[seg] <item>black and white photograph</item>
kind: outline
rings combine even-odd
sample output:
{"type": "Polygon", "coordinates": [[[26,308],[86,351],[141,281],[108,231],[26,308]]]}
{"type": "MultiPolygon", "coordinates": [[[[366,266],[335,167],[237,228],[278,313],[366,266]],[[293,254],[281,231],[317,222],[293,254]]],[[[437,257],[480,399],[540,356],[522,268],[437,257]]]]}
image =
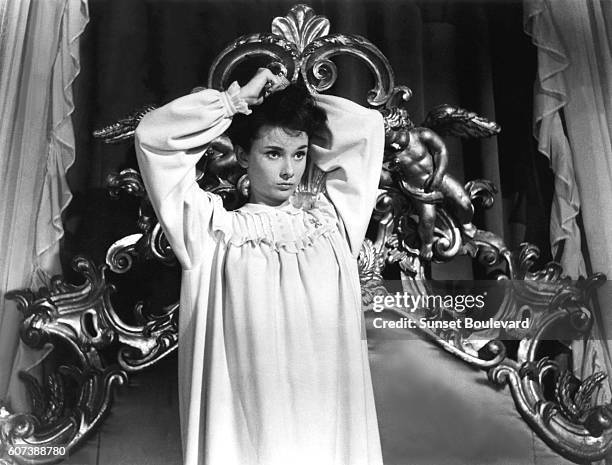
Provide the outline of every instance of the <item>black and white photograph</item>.
{"type": "Polygon", "coordinates": [[[612,0],[0,0],[0,465],[612,465],[612,209],[612,0]]]}

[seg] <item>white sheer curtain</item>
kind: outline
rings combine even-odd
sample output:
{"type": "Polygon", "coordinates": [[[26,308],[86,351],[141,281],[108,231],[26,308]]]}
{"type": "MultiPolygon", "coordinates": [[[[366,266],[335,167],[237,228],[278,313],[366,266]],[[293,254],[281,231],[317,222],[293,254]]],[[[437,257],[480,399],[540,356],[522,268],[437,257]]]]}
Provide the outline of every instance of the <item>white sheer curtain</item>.
{"type": "MultiPolygon", "coordinates": [[[[525,12],[525,29],[538,49],[538,75],[535,87],[534,111],[535,135],[539,143],[539,150],[549,158],[556,177],[551,223],[551,241],[555,249],[563,239],[565,244],[562,260],[566,272],[574,278],[586,274],[576,217],[580,211],[582,216],[586,241],[593,272],[603,272],[612,280],[612,50],[612,3],[608,0],[524,0],[525,12]]],[[[612,375],[609,352],[612,335],[612,294],[606,285],[599,296],[601,310],[591,341],[573,345],[576,370],[584,376],[602,370],[612,375]]],[[[606,389],[600,400],[610,399],[610,392],[606,389]]]]}
{"type": "Polygon", "coordinates": [[[64,175],[74,160],[74,135],[70,116],[73,110],[72,83],[79,71],[79,38],[88,20],[87,0],[0,0],[0,322],[0,399],[8,400],[18,411],[24,408],[22,387],[16,376],[18,370],[27,369],[39,360],[43,354],[31,351],[19,342],[18,331],[21,315],[4,297],[7,291],[44,284],[46,277],[59,272],[59,241],[63,233],[61,213],[72,198],[64,175]]]}

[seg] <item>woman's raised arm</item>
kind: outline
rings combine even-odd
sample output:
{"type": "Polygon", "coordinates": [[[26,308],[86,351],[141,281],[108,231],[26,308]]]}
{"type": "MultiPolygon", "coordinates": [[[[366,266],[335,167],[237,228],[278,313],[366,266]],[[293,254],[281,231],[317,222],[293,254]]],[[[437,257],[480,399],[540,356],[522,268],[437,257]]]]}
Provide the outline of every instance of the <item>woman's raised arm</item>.
{"type": "Polygon", "coordinates": [[[239,95],[240,87],[234,82],[225,93],[209,89],[181,97],[145,115],[136,129],[135,140],[137,158],[146,189],[154,209],[172,248],[183,268],[188,269],[194,265],[194,247],[201,247],[205,235],[213,236],[215,230],[227,228],[227,215],[219,196],[203,191],[196,183],[195,165],[205,152],[207,144],[225,132],[231,123],[232,116],[237,112],[248,113],[248,107],[239,95]],[[192,240],[194,234],[201,235],[192,240]]]}
{"type": "Polygon", "coordinates": [[[382,115],[378,111],[367,109],[349,100],[329,95],[316,96],[317,103],[327,114],[329,132],[321,137],[312,137],[309,156],[315,165],[326,173],[326,190],[344,225],[353,257],[358,256],[378,194],[378,185],[382,167],[384,144],[384,127],[382,115]]]}

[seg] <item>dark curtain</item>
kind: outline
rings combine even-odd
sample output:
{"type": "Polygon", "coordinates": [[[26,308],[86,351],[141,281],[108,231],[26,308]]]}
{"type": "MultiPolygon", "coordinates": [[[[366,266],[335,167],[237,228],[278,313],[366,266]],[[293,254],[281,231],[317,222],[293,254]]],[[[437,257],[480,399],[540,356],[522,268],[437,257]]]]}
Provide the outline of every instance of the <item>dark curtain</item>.
{"type": "MultiPolygon", "coordinates": [[[[532,84],[535,76],[535,52],[522,28],[522,9],[520,0],[500,2],[468,1],[382,1],[352,2],[316,0],[310,3],[316,13],[329,17],[332,32],[356,33],[367,37],[387,56],[396,74],[396,84],[406,84],[414,91],[410,109],[415,122],[422,121],[428,109],[440,103],[456,104],[501,123],[503,133],[495,138],[477,141],[447,140],[451,155],[450,172],[462,180],[487,178],[501,188],[493,208],[476,214],[476,225],[504,236],[509,246],[516,247],[522,240],[534,243],[543,250],[542,260],[549,260],[548,233],[549,209],[552,187],[547,161],[534,151],[531,133],[532,84]]],[[[76,84],[76,110],[74,115],[77,137],[77,159],[69,174],[70,184],[76,195],[66,219],[65,261],[76,253],[86,253],[101,261],[109,244],[135,229],[136,202],[110,201],[104,189],[106,175],[113,171],[137,166],[132,144],[104,145],[92,138],[91,131],[114,121],[146,103],[163,103],[189,92],[193,87],[206,84],[208,69],[214,58],[230,41],[243,34],[270,30],[271,18],[285,15],[294,2],[280,1],[90,0],[91,20],[82,42],[82,72],[76,84]]],[[[362,101],[371,82],[364,68],[361,72],[345,72],[336,89],[338,94],[362,101]]],[[[433,269],[436,277],[468,278],[473,271],[468,260],[458,260],[452,265],[433,269]]],[[[358,65],[347,61],[340,70],[350,70],[358,65]]]]}

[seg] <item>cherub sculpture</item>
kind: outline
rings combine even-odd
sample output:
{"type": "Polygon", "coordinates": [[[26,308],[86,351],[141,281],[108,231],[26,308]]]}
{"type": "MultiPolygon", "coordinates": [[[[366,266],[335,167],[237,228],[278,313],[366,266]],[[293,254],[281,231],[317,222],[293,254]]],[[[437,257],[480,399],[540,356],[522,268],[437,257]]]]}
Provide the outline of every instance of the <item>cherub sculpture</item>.
{"type": "Polygon", "coordinates": [[[470,197],[461,183],[446,172],[448,161],[448,149],[439,134],[463,137],[488,137],[498,133],[500,129],[498,125],[463,109],[448,105],[441,105],[430,111],[425,121],[419,126],[415,126],[402,106],[402,100],[406,101],[410,96],[410,91],[406,88],[398,88],[394,96],[389,102],[385,111],[386,151],[386,168],[383,172],[382,184],[388,183],[391,179],[390,173],[396,173],[400,188],[414,200],[414,205],[419,218],[418,234],[421,241],[420,255],[426,260],[430,260],[433,255],[434,234],[436,215],[436,205],[443,202],[447,204],[461,225],[462,233],[473,238],[477,228],[472,224],[473,207],[470,197]]]}

